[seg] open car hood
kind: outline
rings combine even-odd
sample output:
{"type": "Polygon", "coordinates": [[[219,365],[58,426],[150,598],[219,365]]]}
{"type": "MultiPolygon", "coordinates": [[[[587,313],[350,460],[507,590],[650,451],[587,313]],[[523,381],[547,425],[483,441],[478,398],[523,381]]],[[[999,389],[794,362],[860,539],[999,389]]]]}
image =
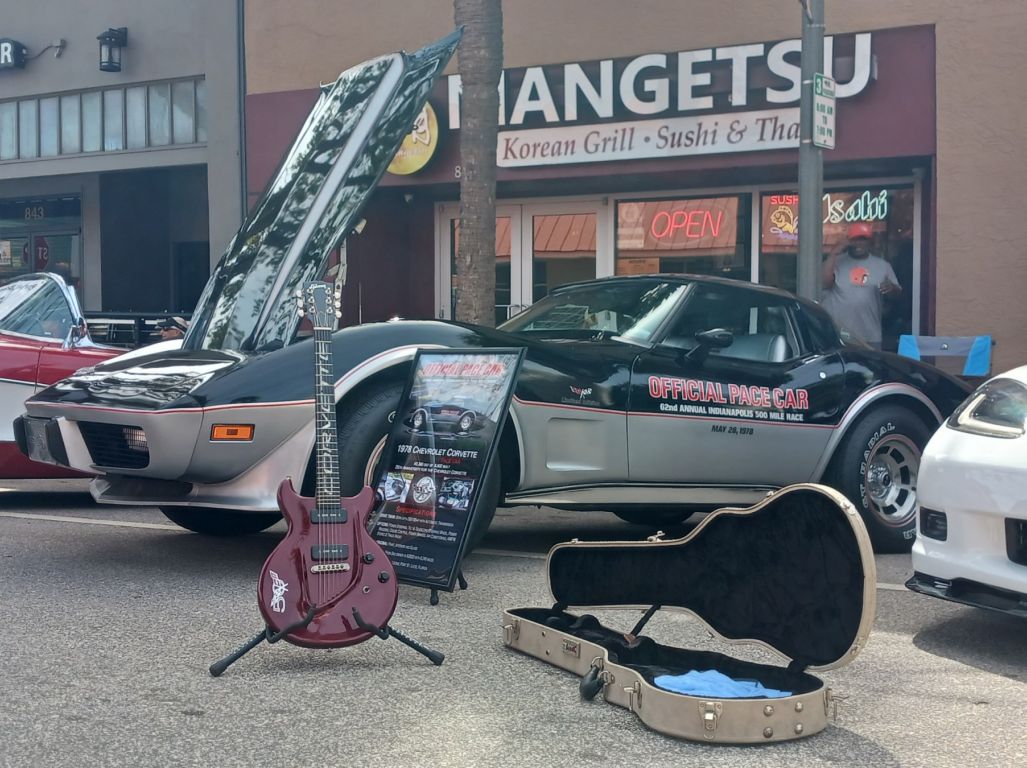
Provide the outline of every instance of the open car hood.
{"type": "Polygon", "coordinates": [[[303,283],[319,276],[330,252],[346,236],[426,101],[434,83],[455,50],[461,33],[456,32],[412,54],[398,53],[367,61],[342,73],[334,83],[325,87],[278,171],[218,263],[201,296],[183,344],[185,350],[212,349],[258,351],[274,349],[290,342],[299,320],[293,295],[303,283]]]}

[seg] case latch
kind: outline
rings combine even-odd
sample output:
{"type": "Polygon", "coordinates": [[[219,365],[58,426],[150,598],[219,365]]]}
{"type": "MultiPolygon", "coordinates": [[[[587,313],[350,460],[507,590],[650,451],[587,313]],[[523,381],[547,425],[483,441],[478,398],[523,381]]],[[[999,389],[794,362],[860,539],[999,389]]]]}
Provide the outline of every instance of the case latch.
{"type": "Polygon", "coordinates": [[[710,740],[714,739],[720,716],[722,713],[722,703],[709,701],[699,703],[699,709],[702,722],[704,738],[710,740]]]}
{"type": "Polygon", "coordinates": [[[511,623],[503,625],[504,642],[508,645],[512,645],[514,641],[518,639],[519,635],[519,619],[514,619],[511,623]]]}
{"type": "Polygon", "coordinates": [[[622,690],[628,695],[628,709],[633,712],[636,712],[641,709],[642,703],[642,690],[641,685],[637,680],[632,687],[626,687],[622,690]]]}
{"type": "Polygon", "coordinates": [[[665,534],[663,531],[658,530],[655,534],[647,537],[647,542],[656,543],[662,541],[665,534]]]}

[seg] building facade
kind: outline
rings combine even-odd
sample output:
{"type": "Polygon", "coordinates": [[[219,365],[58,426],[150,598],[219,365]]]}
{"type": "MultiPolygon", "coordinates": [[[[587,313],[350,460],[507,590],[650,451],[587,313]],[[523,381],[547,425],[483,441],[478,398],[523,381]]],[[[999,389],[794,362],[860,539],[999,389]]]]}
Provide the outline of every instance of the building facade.
{"type": "MultiPolygon", "coordinates": [[[[800,6],[787,0],[683,5],[671,0],[546,2],[519,0],[504,4],[505,61],[498,151],[497,320],[537,300],[556,284],[598,276],[663,271],[683,271],[729,276],[795,289],[800,6]]],[[[1027,58],[1018,36],[1027,21],[1027,5],[1011,0],[971,6],[955,1],[870,0],[828,6],[824,70],[837,80],[836,147],[825,152],[824,251],[836,247],[853,221],[871,224],[875,250],[890,262],[904,291],[884,309],[884,347],[894,349],[899,333],[994,336],[996,370],[1027,358],[1024,258],[1027,244],[1019,186],[1027,167],[1025,105],[1015,97],[1027,58]]],[[[316,96],[318,84],[358,61],[396,49],[412,49],[452,29],[452,4],[446,0],[377,3],[250,0],[246,6],[247,158],[250,200],[257,198],[316,96]]],[[[459,79],[451,75],[440,82],[412,140],[434,146],[427,162],[397,163],[366,212],[367,227],[348,244],[347,320],[453,316],[454,254],[459,245],[459,79]]]]}
{"type": "Polygon", "coordinates": [[[35,270],[55,270],[74,282],[86,311],[191,311],[215,261],[239,226],[245,207],[242,155],[242,2],[187,0],[174,3],[127,3],[116,0],[47,3],[47,13],[33,13],[9,0],[2,0],[0,39],[0,280],[35,270]],[[98,37],[108,31],[126,30],[113,52],[102,51],[98,37]]]}

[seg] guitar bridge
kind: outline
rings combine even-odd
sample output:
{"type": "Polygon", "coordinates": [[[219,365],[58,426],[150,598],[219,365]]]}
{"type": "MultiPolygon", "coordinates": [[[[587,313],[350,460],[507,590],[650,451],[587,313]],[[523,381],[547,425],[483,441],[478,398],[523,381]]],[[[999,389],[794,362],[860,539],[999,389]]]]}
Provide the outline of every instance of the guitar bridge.
{"type": "Polygon", "coordinates": [[[325,564],[316,564],[310,567],[311,573],[346,572],[350,570],[351,566],[347,563],[327,563],[325,564]]]}

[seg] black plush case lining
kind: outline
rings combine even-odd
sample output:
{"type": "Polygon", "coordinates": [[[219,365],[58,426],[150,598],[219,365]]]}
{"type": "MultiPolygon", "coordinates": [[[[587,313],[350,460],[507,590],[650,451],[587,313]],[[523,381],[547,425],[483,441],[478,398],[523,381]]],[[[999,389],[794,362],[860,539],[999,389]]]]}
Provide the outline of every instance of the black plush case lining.
{"type": "Polygon", "coordinates": [[[866,575],[856,534],[844,508],[833,497],[806,485],[781,492],[741,515],[727,510],[716,512],[688,537],[679,541],[635,544],[573,544],[556,546],[549,556],[549,581],[553,596],[560,606],[649,606],[690,609],[726,640],[753,639],[768,644],[805,667],[832,664],[846,655],[857,638],[864,609],[864,584],[866,575]]]}

